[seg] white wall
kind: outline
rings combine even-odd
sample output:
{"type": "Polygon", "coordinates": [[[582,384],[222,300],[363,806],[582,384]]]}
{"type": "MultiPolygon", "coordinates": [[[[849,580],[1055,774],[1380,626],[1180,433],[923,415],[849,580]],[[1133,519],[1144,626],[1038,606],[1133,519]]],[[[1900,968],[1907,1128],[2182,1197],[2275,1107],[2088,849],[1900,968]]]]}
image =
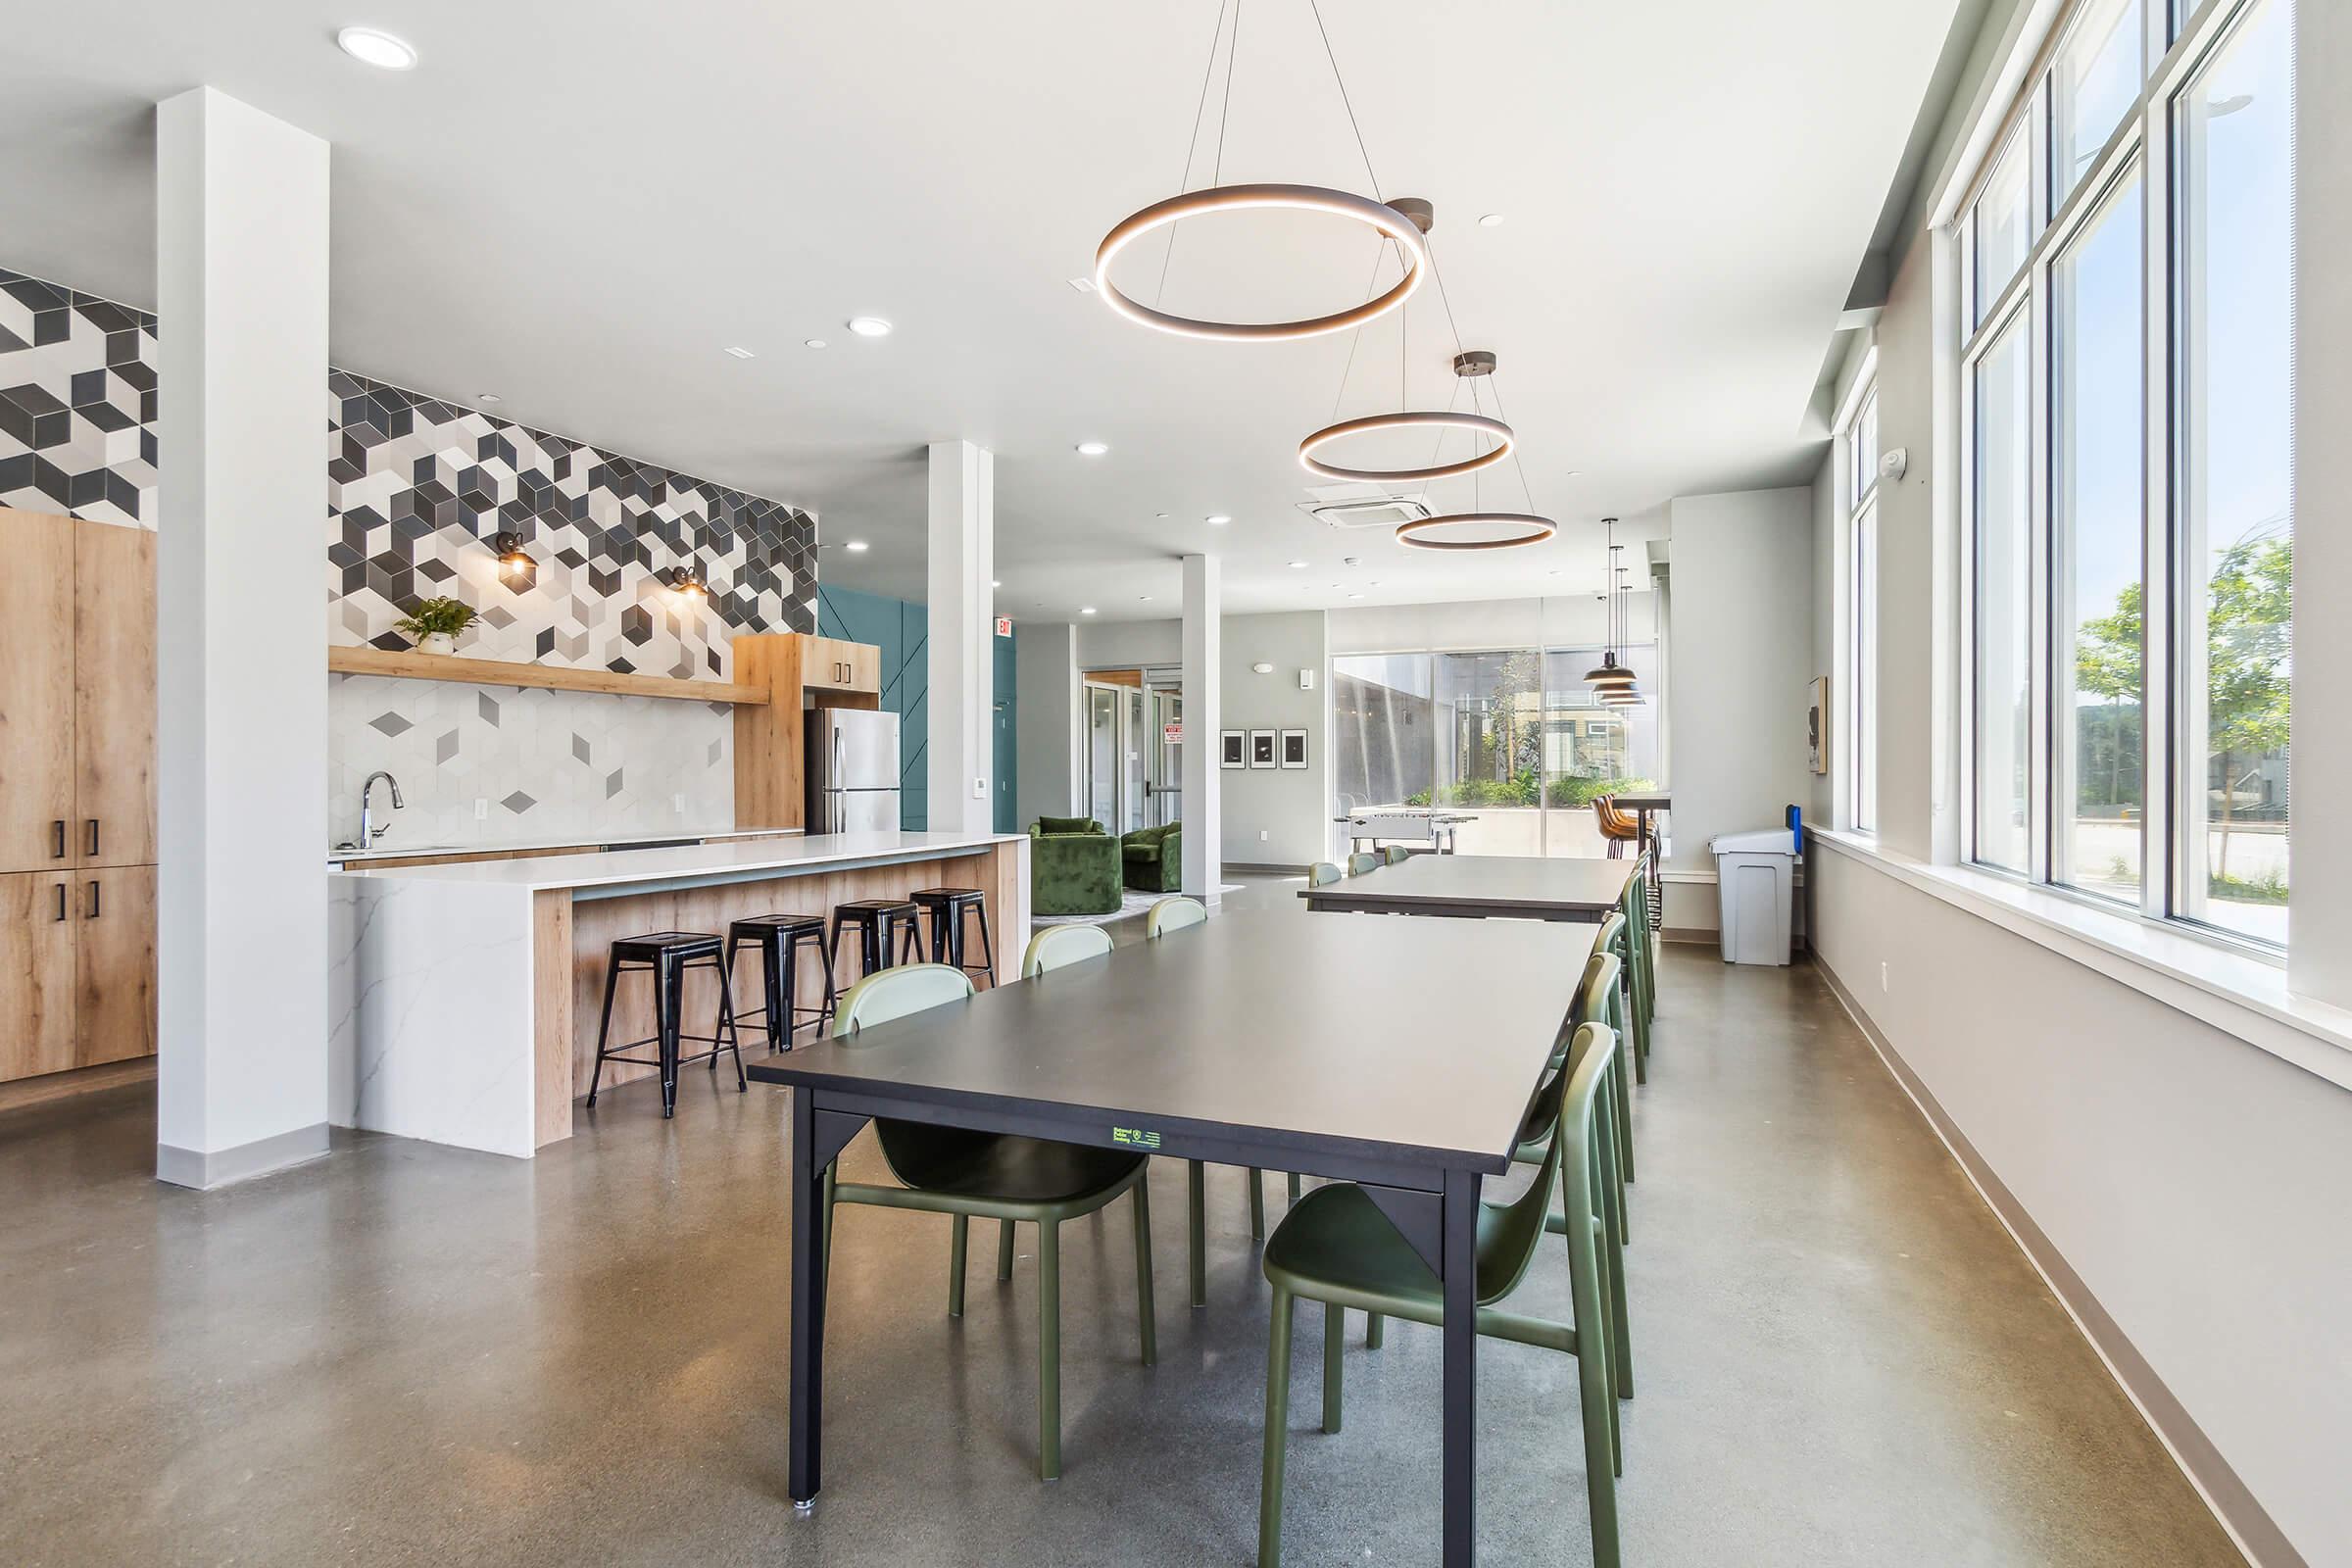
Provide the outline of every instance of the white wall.
{"type": "MultiPolygon", "coordinates": [[[[1308,730],[1307,769],[1220,769],[1224,859],[1231,863],[1300,867],[1330,857],[1332,841],[1327,675],[1328,638],[1324,612],[1229,615],[1223,623],[1222,727],[1247,730],[1299,728],[1308,730]],[[1299,689],[1299,670],[1312,671],[1313,689],[1299,689]],[[1272,673],[1257,675],[1250,667],[1259,662],[1273,664],[1272,673]]],[[[1215,744],[1216,736],[1202,736],[1203,744],[1215,744]]]]}
{"type": "Polygon", "coordinates": [[[1667,715],[1673,762],[1672,855],[1668,863],[1664,925],[1674,930],[1712,931],[1718,924],[1709,839],[1716,834],[1778,826],[1788,804],[1810,802],[1815,784],[1807,760],[1805,714],[1814,668],[1813,589],[1813,490],[1808,486],[1676,499],[1670,507],[1673,565],[1668,638],[1671,677],[1667,715]]]}
{"type": "Polygon", "coordinates": [[[1075,815],[1082,796],[1076,739],[1081,710],[1076,629],[1068,623],[1016,621],[1014,629],[1016,712],[1016,824],[1023,829],[1042,815],[1075,815]]]}
{"type": "MultiPolygon", "coordinates": [[[[2352,1561],[2352,1489],[2344,1485],[2343,1456],[2352,1452],[2352,1094],[1838,850],[1818,846],[1808,858],[1812,950],[1982,1161],[1980,1180],[2014,1199],[2013,1230],[2047,1237],[2043,1271],[2081,1282],[2070,1302],[2094,1328],[2113,1323],[2103,1349],[2208,1489],[2259,1545],[2263,1508],[2311,1565],[2352,1561]]],[[[2274,1547],[2259,1562],[2293,1563],[2274,1547]]]]}

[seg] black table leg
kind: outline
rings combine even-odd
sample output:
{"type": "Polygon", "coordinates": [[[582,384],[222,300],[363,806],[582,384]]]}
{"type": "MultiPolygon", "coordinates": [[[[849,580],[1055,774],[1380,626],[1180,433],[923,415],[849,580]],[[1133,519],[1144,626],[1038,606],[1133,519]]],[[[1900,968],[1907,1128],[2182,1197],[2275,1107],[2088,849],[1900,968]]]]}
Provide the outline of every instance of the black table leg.
{"type": "Polygon", "coordinates": [[[1442,1282],[1444,1295],[1443,1360],[1442,1561],[1446,1568],[1471,1568],[1476,1556],[1476,1307],[1475,1246],[1481,1179],[1476,1173],[1448,1170],[1443,1197],[1442,1282]]]}
{"type": "Polygon", "coordinates": [[[798,1513],[810,1513],[821,1482],[821,1433],[824,1291],[822,1247],[821,1161],[817,1146],[813,1096],[806,1087],[792,1090],[793,1137],[791,1190],[791,1326],[789,1416],[789,1491],[798,1513]]]}

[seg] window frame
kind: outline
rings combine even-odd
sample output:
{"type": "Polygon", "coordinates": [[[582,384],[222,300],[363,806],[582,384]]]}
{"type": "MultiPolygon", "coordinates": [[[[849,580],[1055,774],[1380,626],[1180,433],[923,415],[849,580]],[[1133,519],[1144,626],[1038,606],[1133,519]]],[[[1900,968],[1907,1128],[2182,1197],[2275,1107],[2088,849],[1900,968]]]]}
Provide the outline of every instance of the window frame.
{"type": "Polygon", "coordinates": [[[1839,524],[1835,559],[1838,601],[1835,667],[1843,691],[1832,694],[1835,725],[1831,739],[1834,802],[1833,820],[1858,834],[1878,832],[1877,811],[1864,806],[1877,800],[1876,713],[1865,724],[1865,708],[1875,708],[1879,685],[1877,668],[1877,540],[1874,532],[1868,584],[1863,580],[1862,522],[1877,523],[1880,494],[1876,458],[1884,448],[1877,439],[1879,392],[1875,347],[1866,354],[1843,400],[1834,436],[1838,444],[1834,508],[1839,524]],[[1864,642],[1866,592],[1871,604],[1869,647],[1864,642]],[[1870,463],[1864,464],[1864,428],[1871,430],[1870,463]]]}
{"type": "Polygon", "coordinates": [[[2066,0],[2027,66],[2015,96],[1980,128],[1978,159],[1937,226],[1957,291],[1948,318],[1958,345],[1939,371],[1956,416],[1958,648],[1955,756],[1958,763],[1957,860],[1961,865],[2128,919],[2143,920],[2282,965],[2286,948],[2188,915],[2182,837],[2192,819],[2187,795],[2201,774],[2187,754],[2196,740],[2177,719],[2188,699],[2177,631],[2180,599],[2196,565],[2181,559],[2183,247],[2174,215],[2182,171],[2176,103],[2265,0],[2146,0],[2140,7],[2145,70],[2137,94],[2081,178],[2053,211],[2050,204],[2054,66],[2077,25],[2101,0],[2066,0]],[[2142,864],[2138,906],[2052,880],[2057,808],[2052,700],[2056,647],[2051,443],[2055,416],[2051,267],[2129,178],[2140,179],[2142,241],[2142,864]],[[1979,645],[1977,374],[1988,350],[2022,319],[2031,346],[2028,496],[2030,712],[2027,767],[2028,869],[2022,873],[1981,858],[1977,670],[1979,645]],[[1999,281],[1978,277],[1980,207],[2005,158],[2022,151],[2029,173],[2029,244],[2015,274],[1999,281]]]}

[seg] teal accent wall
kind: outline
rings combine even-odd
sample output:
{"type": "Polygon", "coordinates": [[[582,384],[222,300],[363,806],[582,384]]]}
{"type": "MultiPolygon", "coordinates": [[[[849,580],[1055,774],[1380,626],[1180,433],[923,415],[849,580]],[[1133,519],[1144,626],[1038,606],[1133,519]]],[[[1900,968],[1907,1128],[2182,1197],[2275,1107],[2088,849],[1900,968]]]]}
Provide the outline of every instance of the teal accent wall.
{"type": "MultiPolygon", "coordinates": [[[[925,750],[927,742],[927,606],[819,583],[817,634],[870,645],[880,649],[880,709],[901,715],[901,828],[919,831],[928,825],[925,750]]],[[[1014,807],[1014,672],[1011,638],[994,638],[994,830],[1010,833],[1014,807]]]]}

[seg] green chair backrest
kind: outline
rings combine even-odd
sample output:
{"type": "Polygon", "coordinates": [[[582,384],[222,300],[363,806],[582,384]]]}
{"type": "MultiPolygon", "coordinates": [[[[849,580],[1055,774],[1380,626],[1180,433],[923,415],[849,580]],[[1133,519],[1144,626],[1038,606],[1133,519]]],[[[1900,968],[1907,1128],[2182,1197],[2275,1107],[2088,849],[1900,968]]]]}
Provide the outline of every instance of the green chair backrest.
{"type": "Polygon", "coordinates": [[[1307,880],[1310,887],[1319,887],[1331,885],[1342,879],[1345,874],[1337,864],[1329,861],[1318,861],[1309,867],[1307,880]]]}
{"type": "Polygon", "coordinates": [[[1350,856],[1348,863],[1348,874],[1352,876],[1365,874],[1379,866],[1382,862],[1381,856],[1371,852],[1358,852],[1350,856]]]}
{"type": "Polygon", "coordinates": [[[1041,835],[1101,834],[1104,831],[1097,819],[1041,815],[1033,825],[1032,832],[1041,835]]]}
{"type": "Polygon", "coordinates": [[[1156,939],[1178,930],[1206,921],[1207,915],[1204,906],[1199,902],[1183,896],[1172,896],[1154,903],[1147,912],[1146,934],[1148,939],[1156,939]]]}
{"type": "Polygon", "coordinates": [[[1021,972],[1022,978],[1032,978],[1048,971],[1108,954],[1113,948],[1111,938],[1098,926],[1085,924],[1052,925],[1038,933],[1030,942],[1022,959],[1021,972]]]}
{"type": "Polygon", "coordinates": [[[1616,1048],[1616,1034],[1606,1024],[1588,1022],[1579,1025],[1571,1043],[1566,1071],[1554,1074],[1540,1093],[1542,1108],[1556,1127],[1537,1178],[1523,1194],[1493,1213],[1496,1222],[1483,1233],[1477,1260],[1477,1298],[1482,1304],[1497,1300],[1513,1290],[1524,1276],[1544,1237],[1556,1181],[1568,1187],[1569,1239],[1573,1250],[1581,1233],[1591,1228],[1574,1222],[1592,1213],[1592,1151],[1595,1118],[1594,1091],[1616,1048]]]}
{"type": "Polygon", "coordinates": [[[886,968],[860,980],[839,999],[833,1033],[836,1040],[853,1036],[863,1026],[885,1022],[974,995],[974,985],[961,971],[944,964],[922,963],[886,968]]]}
{"type": "Polygon", "coordinates": [[[1389,845],[1382,852],[1387,864],[1393,865],[1401,863],[1409,858],[1411,852],[1408,847],[1401,845],[1389,845]]]}

